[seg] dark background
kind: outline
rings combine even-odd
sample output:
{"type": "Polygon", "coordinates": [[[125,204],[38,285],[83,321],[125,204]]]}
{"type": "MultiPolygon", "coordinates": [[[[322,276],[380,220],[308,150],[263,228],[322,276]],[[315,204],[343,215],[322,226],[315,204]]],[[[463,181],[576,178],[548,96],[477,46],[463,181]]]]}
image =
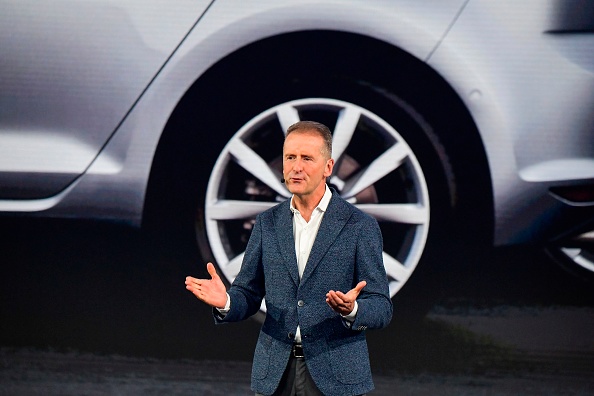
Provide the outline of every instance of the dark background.
{"type": "MultiPolygon", "coordinates": [[[[0,222],[1,239],[0,296],[0,347],[33,348],[41,350],[70,351],[175,359],[250,361],[260,325],[256,319],[234,324],[215,326],[209,308],[184,289],[185,275],[206,276],[204,265],[194,251],[183,243],[164,245],[135,228],[110,223],[44,219],[2,218],[0,222]]],[[[551,307],[594,308],[594,298],[591,285],[571,275],[552,262],[538,246],[479,248],[468,246],[468,259],[440,285],[440,296],[427,316],[400,317],[397,299],[395,305],[396,317],[387,329],[368,332],[373,367],[375,372],[474,372],[479,373],[516,364],[521,351],[498,344],[492,340],[433,318],[436,313],[450,315],[488,315],[504,307],[531,308],[535,316],[551,307]],[[503,351],[509,359],[502,359],[503,351]]],[[[591,353],[594,348],[586,353],[585,367],[594,368],[591,353]]],[[[583,310],[583,320],[588,324],[592,310],[583,310]]],[[[575,323],[571,331],[579,331],[581,323],[575,323]]],[[[551,345],[551,351],[559,349],[556,345],[551,345]]]]}

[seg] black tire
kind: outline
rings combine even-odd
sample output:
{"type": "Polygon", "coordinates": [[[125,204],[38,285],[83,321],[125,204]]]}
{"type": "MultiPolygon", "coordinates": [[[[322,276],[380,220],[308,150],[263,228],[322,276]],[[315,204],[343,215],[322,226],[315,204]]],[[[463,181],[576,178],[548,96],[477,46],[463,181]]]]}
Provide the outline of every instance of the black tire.
{"type": "MultiPolygon", "coordinates": [[[[450,104],[435,108],[435,101],[428,101],[423,87],[431,81],[418,84],[403,74],[389,82],[374,70],[361,68],[354,63],[340,68],[330,60],[341,59],[332,43],[321,49],[322,41],[310,37],[311,42],[323,56],[313,68],[305,54],[276,54],[274,63],[258,52],[283,51],[285,44],[274,47],[274,42],[241,52],[215,66],[210,72],[198,81],[181,103],[164,133],[151,178],[151,196],[175,195],[174,212],[167,215],[166,230],[176,228],[190,247],[189,235],[195,235],[201,260],[215,262],[228,281],[239,267],[226,271],[225,265],[244,251],[254,214],[241,218],[219,221],[214,226],[208,212],[207,189],[221,161],[229,167],[216,174],[216,189],[210,196],[247,202],[260,201],[271,205],[285,197],[232,161],[221,157],[228,150],[227,143],[242,138],[237,133],[247,126],[253,129],[246,144],[272,168],[280,170],[283,130],[279,120],[258,118],[282,103],[314,103],[313,107],[304,105],[298,118],[325,122],[332,130],[337,116],[323,107],[329,102],[350,105],[369,113],[394,130],[410,150],[408,163],[375,182],[365,198],[376,203],[405,203],[426,205],[429,210],[426,239],[415,245],[411,242],[418,233],[405,223],[380,221],[386,254],[403,264],[411,254],[416,256],[408,265],[410,270],[404,279],[391,279],[395,291],[395,312],[404,315],[425,313],[439,296],[463,243],[470,243],[468,214],[485,212],[490,200],[473,193],[488,184],[488,178],[475,179],[484,161],[480,153],[461,158],[457,139],[467,139],[475,130],[467,117],[460,117],[461,107],[454,96],[443,96],[439,100],[450,99],[450,104]],[[425,181],[427,197],[423,198],[409,169],[417,164],[420,170],[412,170],[425,181]],[[449,137],[450,128],[464,128],[457,137],[449,137]],[[463,164],[472,160],[474,166],[470,172],[463,164]],[[451,108],[456,108],[456,114],[450,114],[451,108]],[[247,64],[245,59],[257,59],[247,64]]],[[[389,139],[373,131],[378,129],[376,119],[358,124],[361,134],[348,147],[349,166],[356,170],[370,163],[389,147],[389,139]]],[[[310,48],[299,37],[299,45],[287,45],[292,51],[310,48]]],[[[396,56],[395,61],[408,70],[408,61],[396,56]]],[[[146,207],[154,209],[163,198],[146,207]]],[[[487,229],[491,219],[486,219],[487,229]]]]}

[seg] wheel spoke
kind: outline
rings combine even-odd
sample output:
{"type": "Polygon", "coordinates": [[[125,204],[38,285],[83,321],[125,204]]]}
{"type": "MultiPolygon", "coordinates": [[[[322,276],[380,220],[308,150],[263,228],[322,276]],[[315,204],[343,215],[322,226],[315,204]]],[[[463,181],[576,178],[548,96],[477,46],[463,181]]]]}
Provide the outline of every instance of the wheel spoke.
{"type": "Polygon", "coordinates": [[[401,263],[396,259],[391,256],[385,252],[382,253],[384,264],[388,277],[401,283],[405,283],[410,276],[412,270],[407,268],[401,263]]]}
{"type": "Polygon", "coordinates": [[[349,144],[355,132],[361,113],[360,111],[352,107],[347,107],[340,111],[333,135],[333,145],[332,149],[333,153],[333,157],[337,163],[338,162],[349,144]]]}
{"type": "Polygon", "coordinates": [[[594,273],[594,263],[583,255],[583,249],[579,248],[566,248],[562,247],[561,250],[564,253],[577,264],[586,269],[594,273]]]}
{"type": "Polygon", "coordinates": [[[282,128],[283,134],[287,131],[288,127],[301,120],[300,119],[298,112],[296,108],[290,105],[284,105],[277,108],[276,113],[282,128]]]}
{"type": "Polygon", "coordinates": [[[397,144],[377,158],[370,164],[359,172],[346,182],[343,192],[343,197],[348,198],[352,197],[382,178],[386,175],[398,168],[409,155],[409,150],[405,145],[397,144]]]}
{"type": "Polygon", "coordinates": [[[232,283],[239,273],[242,263],[245,251],[238,255],[232,259],[225,265],[219,262],[219,266],[222,270],[227,280],[232,283]]]}
{"type": "Polygon", "coordinates": [[[356,206],[364,212],[374,217],[379,221],[387,221],[405,224],[427,224],[429,221],[429,208],[416,204],[360,204],[356,206]]]}
{"type": "Polygon", "coordinates": [[[271,169],[263,159],[240,139],[233,139],[230,141],[229,150],[235,160],[239,165],[256,177],[279,194],[285,197],[289,197],[290,194],[284,185],[280,181],[281,176],[271,169]]]}
{"type": "Polygon", "coordinates": [[[276,202],[241,201],[239,200],[225,200],[223,199],[207,206],[208,220],[230,220],[250,218],[272,207],[278,203],[276,202]]]}

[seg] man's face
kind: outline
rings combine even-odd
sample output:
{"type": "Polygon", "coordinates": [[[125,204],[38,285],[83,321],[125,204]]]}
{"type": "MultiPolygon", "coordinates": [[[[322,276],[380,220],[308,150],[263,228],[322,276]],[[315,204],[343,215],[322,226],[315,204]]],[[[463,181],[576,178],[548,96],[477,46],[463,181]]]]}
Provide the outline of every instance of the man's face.
{"type": "Polygon", "coordinates": [[[323,138],[313,132],[303,131],[297,131],[288,135],[283,146],[283,173],[286,185],[290,192],[298,196],[307,196],[320,189],[323,195],[325,178],[331,176],[334,163],[332,159],[326,159],[322,152],[324,146],[324,142],[323,138]]]}

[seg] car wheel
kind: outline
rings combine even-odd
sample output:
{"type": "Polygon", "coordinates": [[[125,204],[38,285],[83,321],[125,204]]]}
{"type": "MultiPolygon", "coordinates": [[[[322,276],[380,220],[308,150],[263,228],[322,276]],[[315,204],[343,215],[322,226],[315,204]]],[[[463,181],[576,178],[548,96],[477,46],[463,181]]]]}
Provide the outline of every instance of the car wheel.
{"type": "Polygon", "coordinates": [[[204,208],[206,233],[215,260],[227,280],[231,283],[240,270],[244,247],[257,214],[289,198],[291,194],[282,182],[282,139],[288,126],[307,117],[307,114],[317,113],[322,119],[335,119],[333,153],[336,165],[329,182],[342,197],[392,230],[385,246],[383,257],[392,296],[396,295],[415,270],[426,245],[430,221],[429,192],[423,171],[412,149],[396,129],[376,114],[353,103],[329,98],[307,98],[284,103],[259,113],[234,134],[219,156],[209,179],[204,208]]]}
{"type": "Polygon", "coordinates": [[[574,275],[585,280],[590,281],[594,281],[594,250],[593,246],[594,236],[594,231],[590,231],[565,240],[560,244],[547,247],[547,253],[558,263],[564,268],[574,275]]]}
{"type": "MultiPolygon", "coordinates": [[[[173,114],[162,139],[155,163],[149,195],[158,187],[161,196],[178,197],[174,203],[148,205],[158,208],[169,207],[167,229],[192,221],[194,240],[202,261],[213,261],[229,285],[239,272],[244,252],[257,214],[289,198],[290,194],[282,182],[282,145],[287,127],[300,119],[324,122],[334,133],[333,156],[336,162],[333,175],[327,181],[342,197],[378,220],[384,240],[384,261],[397,315],[418,317],[428,310],[446,287],[453,268],[461,263],[460,255],[474,248],[473,243],[484,230],[471,227],[479,215],[483,216],[479,225],[489,232],[492,228],[492,210],[486,162],[472,121],[458,98],[441,79],[416,63],[413,81],[403,73],[385,78],[368,66],[359,70],[352,62],[341,62],[342,71],[332,65],[316,64],[316,68],[301,64],[308,56],[287,55],[292,61],[287,64],[282,52],[302,45],[300,40],[295,45],[261,46],[262,54],[252,48],[224,60],[195,83],[173,114]],[[263,55],[277,53],[273,59],[263,55]]],[[[318,49],[325,60],[345,58],[330,52],[341,49],[329,42],[327,50],[318,49]]],[[[380,69],[414,70],[399,57],[393,67],[382,63],[380,69]]],[[[179,235],[188,235],[186,226],[179,235]]]]}
{"type": "Polygon", "coordinates": [[[408,108],[395,106],[394,102],[378,103],[366,106],[336,96],[313,96],[290,100],[261,110],[231,133],[227,143],[220,152],[210,173],[205,195],[198,208],[197,235],[204,256],[213,258],[224,278],[231,284],[239,272],[244,252],[257,214],[289,198],[291,194],[282,182],[282,149],[284,133],[289,125],[301,120],[315,120],[325,123],[333,132],[333,157],[336,163],[333,174],[327,181],[342,197],[378,220],[384,239],[383,257],[391,296],[402,295],[403,286],[410,283],[413,274],[431,272],[430,276],[416,276],[419,286],[409,289],[406,307],[399,306],[396,311],[423,315],[436,297],[439,288],[435,284],[440,272],[436,269],[420,271],[419,267],[426,261],[435,261],[453,246],[448,242],[454,233],[450,226],[448,235],[447,220],[453,212],[449,204],[450,189],[445,176],[446,165],[441,162],[408,108]]]}

